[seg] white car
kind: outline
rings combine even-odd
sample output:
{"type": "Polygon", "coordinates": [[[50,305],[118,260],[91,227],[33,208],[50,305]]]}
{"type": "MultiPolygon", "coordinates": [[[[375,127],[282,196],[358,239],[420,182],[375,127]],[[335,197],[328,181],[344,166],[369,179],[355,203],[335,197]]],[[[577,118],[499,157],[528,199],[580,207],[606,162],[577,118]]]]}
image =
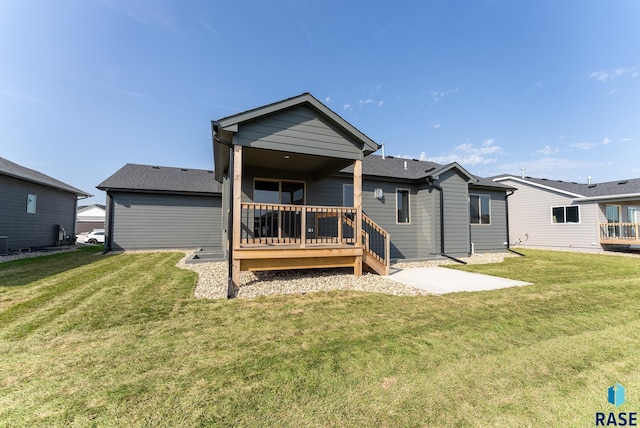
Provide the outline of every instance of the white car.
{"type": "Polygon", "coordinates": [[[93,244],[104,243],[105,241],[105,231],[93,231],[86,236],[86,238],[85,242],[89,244],[93,244]]]}

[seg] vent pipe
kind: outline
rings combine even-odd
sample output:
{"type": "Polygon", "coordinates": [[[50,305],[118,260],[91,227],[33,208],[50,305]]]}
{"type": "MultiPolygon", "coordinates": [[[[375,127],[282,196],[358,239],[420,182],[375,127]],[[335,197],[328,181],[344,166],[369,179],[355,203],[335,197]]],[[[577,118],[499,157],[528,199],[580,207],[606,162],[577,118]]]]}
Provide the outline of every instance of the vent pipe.
{"type": "Polygon", "coordinates": [[[590,186],[592,178],[591,176],[587,176],[587,181],[590,186]]]}
{"type": "Polygon", "coordinates": [[[407,161],[404,161],[404,170],[407,170],[408,169],[408,165],[407,161]]]}
{"type": "Polygon", "coordinates": [[[382,157],[383,161],[385,158],[385,156],[384,143],[381,143],[382,157]]]}
{"type": "Polygon", "coordinates": [[[525,167],[521,168],[521,178],[524,179],[525,177],[525,168],[523,168],[525,167]]]}

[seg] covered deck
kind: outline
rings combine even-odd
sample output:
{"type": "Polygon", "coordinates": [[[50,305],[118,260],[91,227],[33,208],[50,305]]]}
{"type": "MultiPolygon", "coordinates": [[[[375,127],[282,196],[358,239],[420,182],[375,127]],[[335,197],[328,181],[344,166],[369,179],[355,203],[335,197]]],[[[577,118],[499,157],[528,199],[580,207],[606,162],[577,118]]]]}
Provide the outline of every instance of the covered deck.
{"type": "MultiPolygon", "coordinates": [[[[231,265],[231,284],[240,286],[240,271],[280,270],[317,268],[352,267],[355,275],[362,275],[363,266],[381,274],[389,274],[390,236],[362,213],[362,159],[380,147],[374,142],[309,94],[302,95],[212,122],[216,180],[223,182],[227,179],[230,192],[229,214],[229,261],[231,265]],[[353,186],[352,206],[307,205],[307,183],[316,182],[342,169],[353,164],[353,186]]],[[[323,198],[313,194],[315,199],[324,202],[323,198]]]]}

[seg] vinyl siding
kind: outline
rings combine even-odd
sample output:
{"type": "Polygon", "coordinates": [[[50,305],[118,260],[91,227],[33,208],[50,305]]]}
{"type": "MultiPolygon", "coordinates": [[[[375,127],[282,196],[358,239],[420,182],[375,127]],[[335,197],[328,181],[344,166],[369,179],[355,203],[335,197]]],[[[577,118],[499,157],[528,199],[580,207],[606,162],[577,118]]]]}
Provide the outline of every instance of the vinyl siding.
{"type": "Polygon", "coordinates": [[[420,257],[427,257],[440,254],[439,239],[435,240],[439,234],[436,228],[439,228],[439,214],[436,210],[439,204],[439,199],[438,191],[430,188],[425,184],[420,184],[416,197],[417,205],[417,213],[419,220],[417,234],[417,252],[420,257]]]}
{"type": "Polygon", "coordinates": [[[574,204],[572,197],[556,192],[539,188],[524,183],[507,180],[501,183],[513,186],[517,189],[513,195],[509,197],[510,244],[531,247],[540,247],[577,248],[592,249],[599,248],[598,224],[598,214],[599,210],[596,203],[590,203],[574,204]],[[552,207],[578,205],[580,212],[580,223],[556,224],[552,223],[551,211],[552,207]]]}
{"type": "MultiPolygon", "coordinates": [[[[469,229],[468,182],[454,170],[449,170],[440,176],[438,183],[443,189],[444,195],[444,218],[445,240],[445,253],[452,256],[459,257],[463,257],[469,255],[470,248],[469,229]]],[[[437,233],[438,243],[440,230],[438,226],[437,233]]],[[[439,218],[439,207],[437,212],[439,218]]]]}
{"type": "Polygon", "coordinates": [[[70,193],[11,177],[0,175],[0,236],[8,236],[8,249],[16,249],[56,245],[58,236],[58,224],[64,228],[67,236],[73,237],[75,233],[75,217],[77,199],[75,194],[70,193]],[[26,213],[26,203],[28,194],[36,195],[36,213],[26,213]]]}
{"type": "Polygon", "coordinates": [[[204,248],[208,250],[221,250],[221,196],[182,195],[112,192],[114,208],[114,216],[112,250],[129,249],[204,248]]]}
{"type": "Polygon", "coordinates": [[[328,120],[311,108],[306,106],[297,106],[297,107],[272,114],[240,125],[235,141],[238,144],[250,147],[290,152],[350,159],[362,159],[361,142],[357,141],[353,137],[347,136],[328,120]]]}
{"type": "Polygon", "coordinates": [[[470,224],[471,241],[474,245],[474,250],[476,253],[489,252],[506,251],[506,247],[505,243],[507,239],[506,226],[505,192],[501,192],[471,189],[468,193],[479,195],[489,195],[490,199],[490,224],[470,224]]]}

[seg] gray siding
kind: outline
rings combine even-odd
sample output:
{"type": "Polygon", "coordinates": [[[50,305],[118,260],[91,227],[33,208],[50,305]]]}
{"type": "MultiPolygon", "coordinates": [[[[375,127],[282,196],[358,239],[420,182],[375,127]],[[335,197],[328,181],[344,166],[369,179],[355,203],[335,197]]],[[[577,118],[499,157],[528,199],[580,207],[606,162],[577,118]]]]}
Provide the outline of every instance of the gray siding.
{"type": "MultiPolygon", "coordinates": [[[[445,240],[445,253],[452,256],[456,256],[460,257],[469,255],[470,250],[468,186],[467,181],[454,170],[449,170],[440,176],[438,183],[443,189],[444,195],[444,218],[445,240]]],[[[438,243],[440,230],[438,225],[437,234],[438,243]]],[[[439,207],[437,213],[439,222],[439,207]]]]}
{"type": "Polygon", "coordinates": [[[0,236],[8,236],[8,245],[10,249],[15,249],[56,245],[58,236],[58,224],[64,228],[67,236],[73,237],[75,233],[75,216],[77,199],[75,194],[70,193],[6,176],[0,174],[0,236]],[[26,213],[27,194],[37,195],[36,213],[26,213]]]}
{"type": "Polygon", "coordinates": [[[520,245],[530,247],[548,247],[569,248],[567,247],[590,249],[599,248],[598,221],[598,209],[596,203],[587,203],[579,204],[580,216],[580,223],[558,224],[552,224],[551,207],[575,205],[572,197],[553,191],[543,189],[523,183],[508,180],[502,183],[518,188],[513,195],[509,197],[509,208],[510,238],[512,245],[520,245]]]}
{"type": "Polygon", "coordinates": [[[506,221],[505,192],[470,189],[469,194],[486,195],[490,195],[490,224],[470,224],[471,241],[474,245],[474,251],[477,253],[502,251],[506,250],[506,221]]]}
{"type": "Polygon", "coordinates": [[[362,159],[362,143],[340,131],[333,123],[308,106],[298,106],[298,107],[278,112],[240,125],[235,142],[240,145],[258,148],[349,159],[362,159]]]}
{"type": "Polygon", "coordinates": [[[112,250],[129,249],[198,248],[222,251],[221,235],[221,196],[180,195],[137,193],[112,192],[114,208],[112,250]]]}
{"type": "Polygon", "coordinates": [[[426,257],[440,254],[439,241],[439,228],[439,214],[436,210],[439,204],[439,199],[438,191],[431,189],[425,184],[421,184],[418,189],[418,193],[416,197],[417,205],[417,214],[419,219],[417,235],[417,251],[420,257],[426,257]]]}

